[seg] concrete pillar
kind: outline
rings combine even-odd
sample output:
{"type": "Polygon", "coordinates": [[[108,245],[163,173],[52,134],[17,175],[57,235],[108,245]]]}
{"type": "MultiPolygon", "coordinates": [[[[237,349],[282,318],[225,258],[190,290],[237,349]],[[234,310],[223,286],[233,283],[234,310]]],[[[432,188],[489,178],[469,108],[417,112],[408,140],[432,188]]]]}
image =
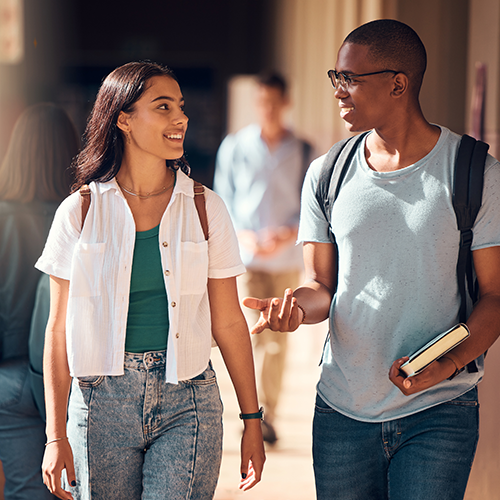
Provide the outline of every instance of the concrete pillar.
{"type": "Polygon", "coordinates": [[[498,159],[500,155],[500,0],[470,0],[469,15],[469,30],[467,96],[467,123],[470,128],[471,120],[471,101],[475,77],[475,66],[477,62],[486,64],[486,86],[485,119],[484,127],[485,133],[485,141],[490,144],[490,153],[498,159]]]}

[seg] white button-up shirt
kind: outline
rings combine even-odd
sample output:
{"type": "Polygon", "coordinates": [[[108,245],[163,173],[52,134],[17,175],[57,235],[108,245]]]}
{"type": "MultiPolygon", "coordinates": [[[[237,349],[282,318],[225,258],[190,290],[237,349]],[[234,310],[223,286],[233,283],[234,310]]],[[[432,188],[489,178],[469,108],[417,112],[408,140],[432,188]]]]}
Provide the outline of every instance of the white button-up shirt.
{"type": "MultiPolygon", "coordinates": [[[[72,376],[107,375],[122,375],[124,371],[124,351],[132,264],[136,230],[132,213],[115,179],[105,183],[90,183],[91,202],[84,226],[81,231],[81,201],[79,192],[71,194],[58,208],[42,255],[35,266],[43,272],[70,281],[66,328],[68,362],[72,376]]],[[[170,326],[167,348],[166,381],[172,383],[191,378],[201,373],[207,367],[212,343],[211,322],[207,284],[207,278],[221,279],[242,274],[245,270],[240,258],[236,236],[228,213],[222,200],[210,190],[205,189],[205,195],[209,229],[209,241],[205,240],[194,201],[193,181],[179,170],[171,200],[162,217],[159,230],[159,245],[165,285],[169,302],[169,316],[170,326]]]]}

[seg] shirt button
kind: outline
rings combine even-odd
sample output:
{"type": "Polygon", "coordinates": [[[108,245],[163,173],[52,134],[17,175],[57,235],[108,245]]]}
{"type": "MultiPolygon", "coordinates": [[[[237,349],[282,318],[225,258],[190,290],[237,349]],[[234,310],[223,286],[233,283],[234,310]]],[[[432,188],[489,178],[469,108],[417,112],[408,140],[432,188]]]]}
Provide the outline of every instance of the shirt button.
{"type": "Polygon", "coordinates": [[[168,242],[165,241],[162,243],[163,247],[167,247],[168,246],[168,242]]]}
{"type": "Polygon", "coordinates": [[[181,336],[180,335],[179,333],[176,333],[176,337],[177,339],[181,336]]]}
{"type": "Polygon", "coordinates": [[[169,276],[170,275],[170,271],[168,270],[166,270],[165,273],[166,276],[169,276]]]}
{"type": "Polygon", "coordinates": [[[172,307],[176,307],[177,303],[176,305],[176,302],[172,302],[171,305],[172,307]]]}

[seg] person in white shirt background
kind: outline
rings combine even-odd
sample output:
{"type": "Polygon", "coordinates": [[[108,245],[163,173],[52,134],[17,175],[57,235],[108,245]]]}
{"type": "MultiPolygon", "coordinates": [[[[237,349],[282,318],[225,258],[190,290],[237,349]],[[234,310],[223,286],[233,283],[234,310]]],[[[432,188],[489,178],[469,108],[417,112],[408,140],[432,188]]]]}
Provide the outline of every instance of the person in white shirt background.
{"type": "Polygon", "coordinates": [[[250,489],[260,480],[265,458],[248,328],[238,302],[236,276],[244,272],[234,230],[222,200],[210,190],[204,189],[209,232],[206,240],[194,200],[194,186],[182,148],[189,118],[184,114],[184,99],[174,75],[168,68],[152,63],[129,63],[115,70],[103,81],[86,128],[84,147],[76,161],[76,181],[72,193],[58,209],[43,254],[35,266],[51,275],[51,312],[46,333],[44,367],[47,415],[47,445],[42,470],[47,488],[61,499],[213,498],[222,455],[222,404],[209,356],[213,338],[218,344],[235,387],[245,425],[242,440],[240,489],[250,489]],[[84,219],[79,188],[87,184],[90,189],[90,206],[84,219]]]}
{"type": "MultiPolygon", "coordinates": [[[[280,296],[288,286],[299,286],[303,272],[302,249],[296,243],[300,210],[300,194],[306,170],[312,158],[310,144],[298,137],[286,124],[286,113],[291,105],[287,83],[279,73],[270,72],[260,74],[256,80],[255,108],[257,121],[226,137],[220,145],[217,155],[213,189],[226,203],[237,233],[243,261],[248,272],[238,278],[240,296],[280,296]]],[[[259,398],[264,407],[263,436],[266,442],[274,444],[278,438],[275,421],[281,392],[287,352],[288,334],[280,332],[268,331],[263,335],[252,336],[257,374],[259,398]]],[[[253,309],[243,309],[249,325],[255,324],[260,316],[253,309]]]]}

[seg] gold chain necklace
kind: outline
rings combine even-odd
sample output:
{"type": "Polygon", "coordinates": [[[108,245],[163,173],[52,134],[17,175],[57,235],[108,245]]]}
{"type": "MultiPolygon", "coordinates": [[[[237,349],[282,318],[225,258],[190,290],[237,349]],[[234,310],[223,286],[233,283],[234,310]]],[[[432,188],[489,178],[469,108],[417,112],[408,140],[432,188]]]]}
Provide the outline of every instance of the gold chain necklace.
{"type": "Polygon", "coordinates": [[[146,199],[157,196],[164,193],[172,188],[175,182],[175,174],[173,174],[174,178],[172,182],[168,187],[164,186],[160,191],[151,193],[147,193],[143,195],[132,190],[128,188],[126,188],[118,182],[118,180],[116,177],[115,179],[120,188],[127,193],[133,196],[135,196],[141,199],[146,199]]]}

